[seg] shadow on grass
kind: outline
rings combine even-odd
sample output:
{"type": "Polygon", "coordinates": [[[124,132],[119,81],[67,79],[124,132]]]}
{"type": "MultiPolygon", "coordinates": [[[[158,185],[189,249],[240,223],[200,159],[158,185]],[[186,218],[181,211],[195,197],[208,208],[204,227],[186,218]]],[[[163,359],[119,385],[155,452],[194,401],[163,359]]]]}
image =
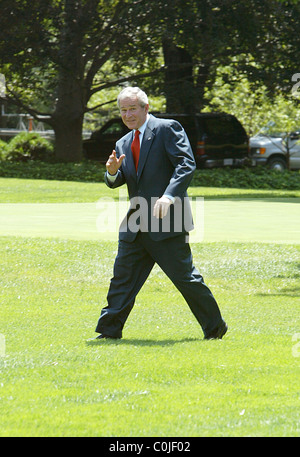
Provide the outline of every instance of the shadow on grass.
{"type": "Polygon", "coordinates": [[[285,288],[280,290],[280,291],[272,293],[261,293],[257,294],[258,296],[265,297],[272,297],[281,296],[292,297],[296,298],[300,297],[300,288],[298,287],[294,287],[296,288],[285,288]]]}
{"type": "Polygon", "coordinates": [[[173,339],[158,340],[152,339],[138,339],[134,338],[130,339],[123,338],[125,339],[94,339],[86,341],[86,346],[99,346],[104,344],[117,345],[145,346],[172,346],[177,344],[188,343],[197,341],[201,341],[201,338],[185,338],[177,340],[173,339]]]}

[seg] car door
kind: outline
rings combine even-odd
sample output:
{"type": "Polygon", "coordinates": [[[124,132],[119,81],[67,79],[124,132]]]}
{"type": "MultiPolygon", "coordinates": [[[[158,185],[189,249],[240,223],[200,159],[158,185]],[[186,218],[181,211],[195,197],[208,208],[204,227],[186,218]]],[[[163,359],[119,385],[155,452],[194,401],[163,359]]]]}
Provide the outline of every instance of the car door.
{"type": "Polygon", "coordinates": [[[109,121],[92,137],[95,141],[97,145],[98,153],[98,160],[103,161],[101,162],[106,162],[113,149],[115,148],[116,141],[117,141],[129,131],[127,127],[123,123],[121,119],[116,118],[109,121]]]}
{"type": "Polygon", "coordinates": [[[300,169],[300,135],[298,131],[296,134],[292,133],[290,136],[289,142],[290,160],[290,169],[300,169]]]}
{"type": "Polygon", "coordinates": [[[224,165],[232,165],[236,159],[242,158],[248,155],[248,142],[246,132],[234,116],[223,114],[224,115],[212,116],[212,115],[202,119],[204,129],[206,148],[207,153],[210,159],[220,160],[223,161],[224,165]]]}

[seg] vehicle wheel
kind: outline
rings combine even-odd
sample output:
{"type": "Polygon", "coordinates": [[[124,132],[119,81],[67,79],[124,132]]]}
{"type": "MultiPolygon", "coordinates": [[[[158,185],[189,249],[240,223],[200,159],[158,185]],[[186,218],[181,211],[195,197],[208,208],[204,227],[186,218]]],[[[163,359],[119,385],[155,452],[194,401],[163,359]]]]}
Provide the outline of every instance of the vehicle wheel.
{"type": "Polygon", "coordinates": [[[274,158],[269,161],[268,164],[268,168],[272,170],[276,170],[281,172],[287,169],[287,165],[284,159],[282,159],[278,157],[279,158],[274,158]]]}

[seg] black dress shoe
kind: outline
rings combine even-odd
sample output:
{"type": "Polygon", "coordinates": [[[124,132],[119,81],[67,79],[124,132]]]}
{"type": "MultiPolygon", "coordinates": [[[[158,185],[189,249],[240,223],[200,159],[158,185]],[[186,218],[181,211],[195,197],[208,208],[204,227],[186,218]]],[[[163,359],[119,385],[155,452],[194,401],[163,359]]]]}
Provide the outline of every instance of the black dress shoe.
{"type": "Polygon", "coordinates": [[[205,340],[220,339],[225,335],[228,329],[228,327],[226,323],[225,322],[220,326],[218,327],[210,333],[204,337],[205,340]]]}
{"type": "Polygon", "coordinates": [[[95,339],[97,340],[98,339],[120,339],[119,337],[115,337],[102,334],[98,335],[95,339]]]}

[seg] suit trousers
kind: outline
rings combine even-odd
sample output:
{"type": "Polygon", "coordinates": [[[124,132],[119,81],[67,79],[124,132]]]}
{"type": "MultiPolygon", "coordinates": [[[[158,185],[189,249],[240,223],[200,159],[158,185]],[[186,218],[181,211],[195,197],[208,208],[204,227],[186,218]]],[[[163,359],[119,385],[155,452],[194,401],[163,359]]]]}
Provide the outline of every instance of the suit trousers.
{"type": "Polygon", "coordinates": [[[136,239],[132,242],[127,242],[119,239],[118,253],[114,265],[114,269],[107,297],[107,306],[103,308],[95,331],[110,337],[121,338],[124,325],[134,305],[136,296],[148,277],[155,263],[157,263],[181,293],[201,327],[205,336],[223,323],[218,305],[211,291],[204,282],[203,278],[193,264],[193,260],[190,246],[186,239],[186,234],[182,234],[159,241],[153,241],[147,232],[138,232],[136,239]]]}

